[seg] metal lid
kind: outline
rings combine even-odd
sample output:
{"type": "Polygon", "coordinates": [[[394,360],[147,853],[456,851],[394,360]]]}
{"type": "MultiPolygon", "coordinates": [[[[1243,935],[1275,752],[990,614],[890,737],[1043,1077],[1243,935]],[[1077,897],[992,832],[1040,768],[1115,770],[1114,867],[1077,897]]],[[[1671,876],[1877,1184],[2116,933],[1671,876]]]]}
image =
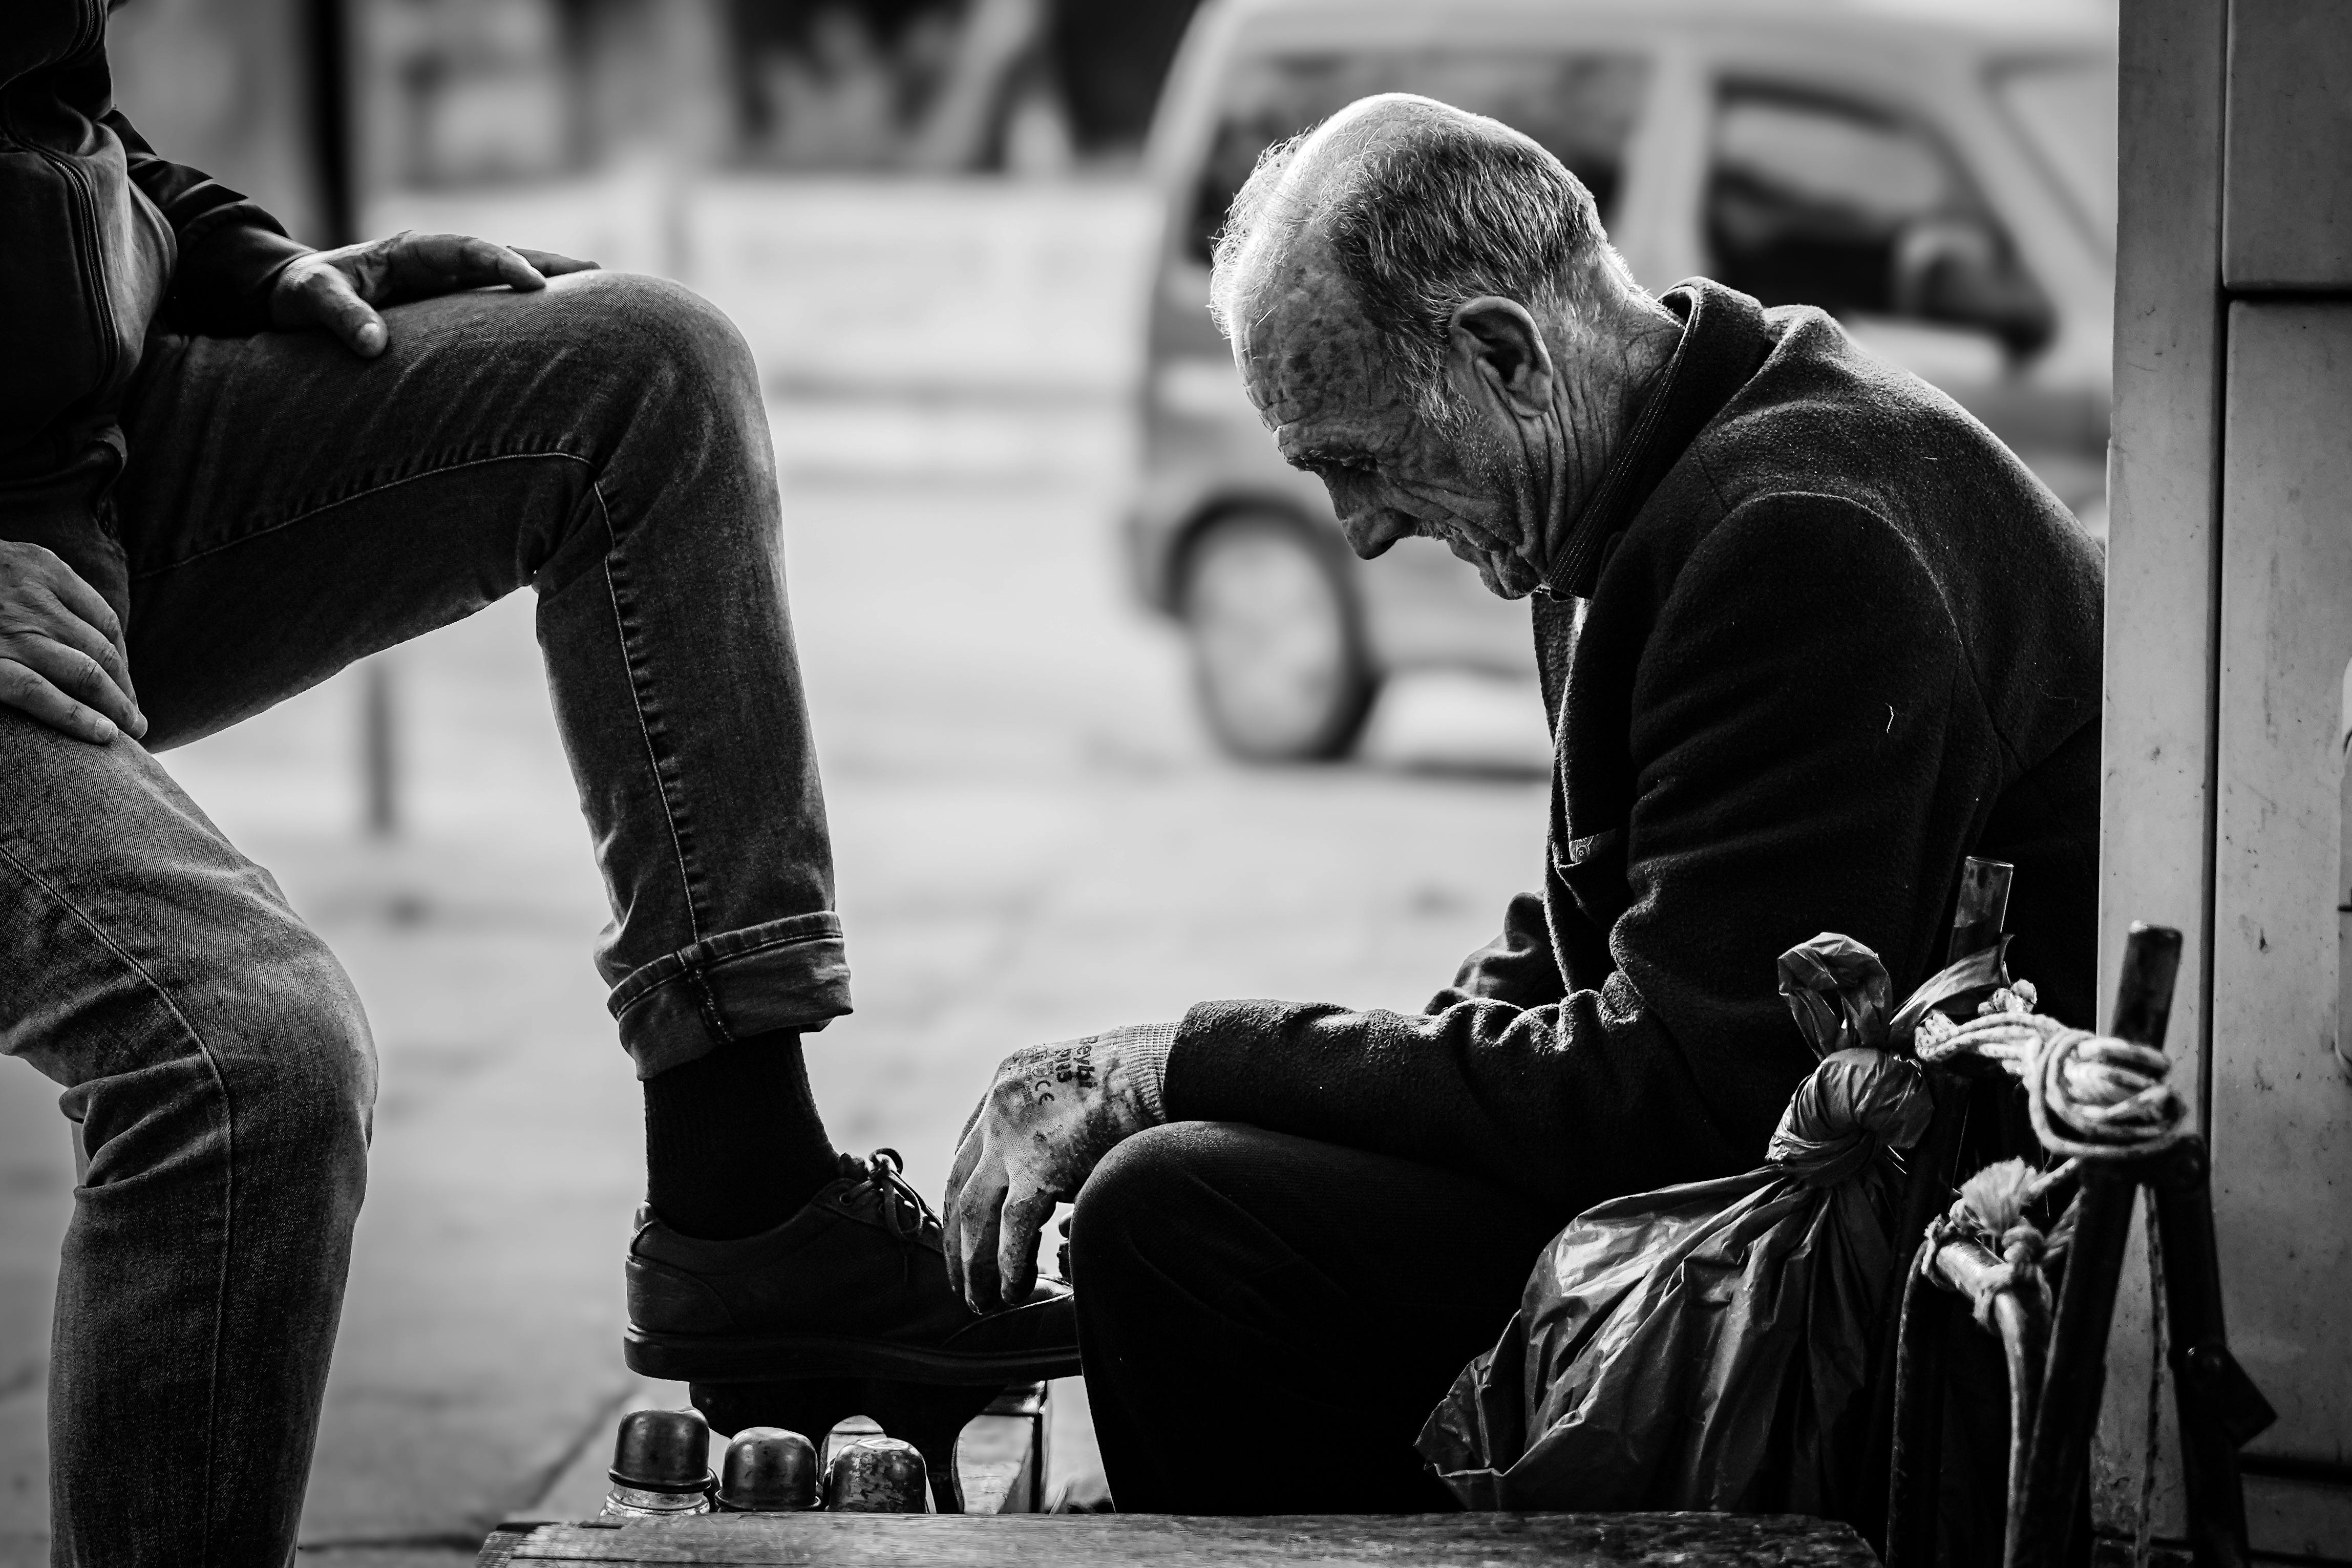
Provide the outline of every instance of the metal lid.
{"type": "Polygon", "coordinates": [[[835,1454],[826,1479],[826,1507],[835,1511],[919,1513],[928,1511],[929,1489],[926,1466],[920,1453],[909,1443],[885,1436],[869,1436],[852,1441],[835,1454]]]}
{"type": "Polygon", "coordinates": [[[677,1493],[707,1491],[713,1480],[709,1466],[709,1427],[700,1414],[691,1410],[639,1410],[624,1416],[619,1424],[614,1463],[607,1475],[614,1483],[647,1491],[677,1493]]]}
{"type": "Polygon", "coordinates": [[[749,1512],[792,1511],[814,1508],[819,1502],[819,1476],[816,1451],[807,1436],[778,1427],[756,1426],[738,1431],[726,1452],[717,1500],[723,1509],[749,1512]]]}

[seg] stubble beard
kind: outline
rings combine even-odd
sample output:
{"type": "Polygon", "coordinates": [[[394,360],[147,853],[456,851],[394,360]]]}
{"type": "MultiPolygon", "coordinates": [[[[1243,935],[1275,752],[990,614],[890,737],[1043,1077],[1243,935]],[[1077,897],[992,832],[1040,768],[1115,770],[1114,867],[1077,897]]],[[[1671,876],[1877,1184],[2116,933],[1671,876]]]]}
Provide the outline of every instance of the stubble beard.
{"type": "MultiPolygon", "coordinates": [[[[1495,533],[1481,537],[1467,531],[1453,534],[1448,541],[1454,552],[1475,566],[1486,589],[1502,598],[1513,601],[1526,597],[1543,584],[1541,570],[1528,558],[1529,550],[1540,542],[1540,521],[1531,516],[1524,522],[1538,531],[1536,539],[1513,541],[1495,533]]],[[[1460,420],[1452,433],[1465,476],[1474,492],[1496,498],[1498,513],[1506,519],[1533,507],[1519,504],[1523,497],[1533,502],[1517,467],[1485,429],[1466,418],[1460,420]]]]}

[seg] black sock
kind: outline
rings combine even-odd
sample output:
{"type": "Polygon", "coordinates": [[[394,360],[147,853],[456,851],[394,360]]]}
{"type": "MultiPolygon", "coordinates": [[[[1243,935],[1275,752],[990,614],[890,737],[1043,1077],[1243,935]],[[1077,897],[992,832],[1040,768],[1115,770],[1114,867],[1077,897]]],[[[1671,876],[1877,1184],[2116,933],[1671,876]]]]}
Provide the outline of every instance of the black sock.
{"type": "Polygon", "coordinates": [[[733,1042],[644,1081],[648,1203],[666,1224],[685,1236],[713,1241],[753,1235],[781,1224],[837,1174],[836,1159],[814,1099],[797,1032],[779,1031],[733,1042]]]}

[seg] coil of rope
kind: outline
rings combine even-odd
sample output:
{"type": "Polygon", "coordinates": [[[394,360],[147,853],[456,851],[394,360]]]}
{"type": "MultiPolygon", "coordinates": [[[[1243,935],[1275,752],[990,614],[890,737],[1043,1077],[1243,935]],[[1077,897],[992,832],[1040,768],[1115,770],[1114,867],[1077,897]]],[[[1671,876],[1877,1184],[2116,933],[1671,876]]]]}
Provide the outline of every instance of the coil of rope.
{"type": "Polygon", "coordinates": [[[2020,982],[1995,993],[1970,1022],[1957,1023],[1932,1013],[1923,1019],[1913,1039],[1920,1061],[1937,1068],[1969,1062],[1995,1065],[2025,1082],[2033,1129],[2045,1149],[2067,1160],[2099,1161],[2143,1157],[2159,1152],[2190,1135],[2185,1104],[2166,1080],[2170,1060],[2159,1050],[2069,1026],[2031,1009],[2036,998],[2030,984],[2020,982]]]}
{"type": "Polygon", "coordinates": [[[1933,1225],[1924,1263],[1943,1242],[1964,1237],[1977,1241],[2002,1259],[2001,1268],[1984,1279],[1973,1306],[1982,1324],[1997,1289],[2018,1284],[2041,1291],[2043,1268],[2062,1256],[2073,1234],[2071,1204],[2047,1236],[2026,1215],[2041,1200],[2074,1184],[2084,1163],[2154,1156],[2191,1134],[2185,1105],[2167,1080],[2170,1063],[2161,1051],[2071,1026],[2032,1010],[2037,995],[2030,983],[2019,981],[1999,990],[1964,1024],[1930,1012],[1912,1037],[1917,1059],[1932,1067],[2007,1072],[2025,1084],[2033,1130],[2043,1147],[2063,1163],[2043,1172],[2018,1159],[1990,1165],[1965,1181],[1949,1212],[1933,1225]]]}

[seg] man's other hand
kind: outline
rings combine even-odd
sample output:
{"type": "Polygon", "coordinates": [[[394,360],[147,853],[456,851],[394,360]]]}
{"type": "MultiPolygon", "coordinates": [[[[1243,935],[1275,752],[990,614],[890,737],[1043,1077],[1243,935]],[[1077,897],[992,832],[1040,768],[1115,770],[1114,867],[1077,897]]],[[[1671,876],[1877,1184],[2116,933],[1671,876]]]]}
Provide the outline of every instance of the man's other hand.
{"type": "Polygon", "coordinates": [[[1157,1064],[1144,1061],[1144,1044],[1173,1033],[1163,1026],[1139,1026],[1017,1051],[1000,1063],[993,1082],[968,1120],[953,1161],[944,1205],[945,1252],[950,1276],[971,1307],[982,1311],[1025,1300],[1035,1285],[1039,1234],[1058,1202],[1071,1200],[1104,1155],[1120,1141],[1159,1121],[1157,1064]]]}
{"type": "Polygon", "coordinates": [[[523,292],[543,289],[549,277],[595,269],[597,264],[541,251],[515,248],[457,235],[404,233],[386,238],[305,255],[288,264],[273,283],[269,301],[272,324],[281,330],[324,329],[362,358],[380,354],[388,340],[386,324],[376,308],[484,287],[506,286],[523,292]]]}
{"type": "Polygon", "coordinates": [[[147,722],[136,705],[121,623],[104,598],[53,552],[36,544],[0,541],[0,702],[77,739],[105,745],[125,731],[135,739],[146,733],[147,722]]]}

